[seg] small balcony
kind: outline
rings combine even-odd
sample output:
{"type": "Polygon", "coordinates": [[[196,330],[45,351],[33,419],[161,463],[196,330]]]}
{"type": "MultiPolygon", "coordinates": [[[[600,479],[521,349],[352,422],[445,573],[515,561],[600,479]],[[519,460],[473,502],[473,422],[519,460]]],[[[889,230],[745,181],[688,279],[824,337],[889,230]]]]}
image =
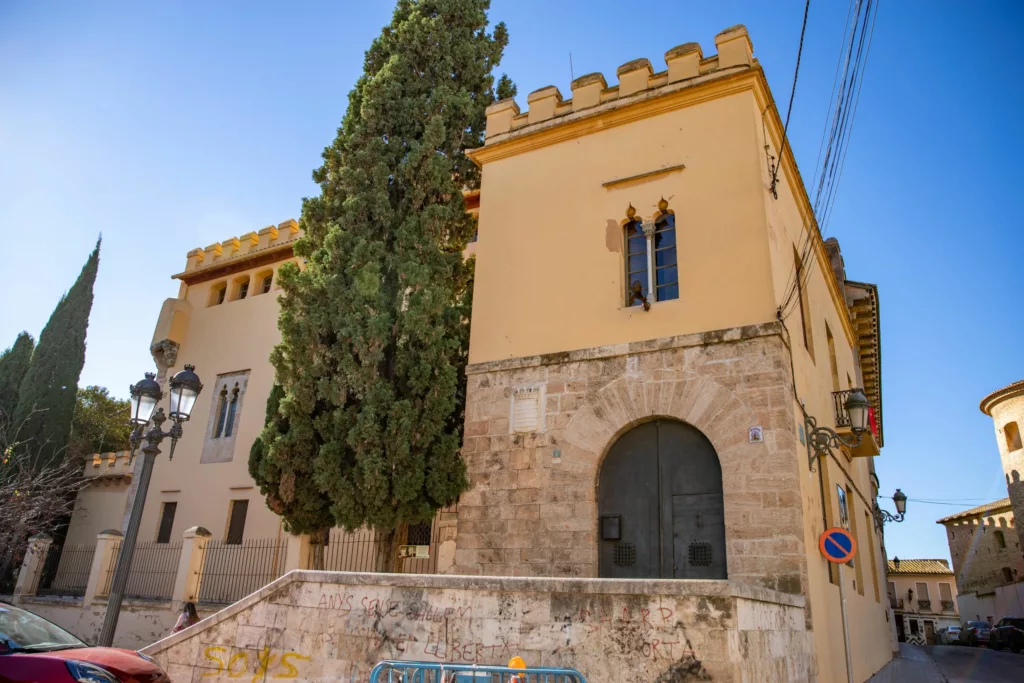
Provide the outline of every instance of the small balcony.
{"type": "Polygon", "coordinates": [[[903,599],[897,598],[889,595],[889,601],[891,609],[903,609],[904,605],[903,599]]]}
{"type": "Polygon", "coordinates": [[[954,611],[955,609],[954,601],[950,600],[941,600],[942,612],[950,611],[954,611]]]}
{"type": "MultiPolygon", "coordinates": [[[[878,430],[873,406],[869,410],[869,430],[864,434],[860,446],[850,449],[852,457],[871,457],[879,455],[880,451],[878,440],[878,430]]],[[[852,390],[832,392],[836,431],[845,435],[852,435],[851,421],[846,409],[846,402],[852,390]]]]}
{"type": "Polygon", "coordinates": [[[931,611],[931,600],[918,600],[918,607],[919,611],[931,611]]]}

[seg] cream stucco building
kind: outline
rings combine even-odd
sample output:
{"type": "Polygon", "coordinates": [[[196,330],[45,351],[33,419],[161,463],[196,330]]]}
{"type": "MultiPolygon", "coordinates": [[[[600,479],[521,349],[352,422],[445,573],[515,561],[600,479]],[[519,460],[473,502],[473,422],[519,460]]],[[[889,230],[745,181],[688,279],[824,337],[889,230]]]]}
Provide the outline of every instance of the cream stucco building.
{"type": "Polygon", "coordinates": [[[781,124],[746,30],[739,26],[716,36],[717,56],[705,58],[695,43],[666,52],[667,69],[656,73],[646,58],[619,67],[615,86],[596,73],[573,80],[571,99],[552,86],[530,93],[525,111],[509,99],[488,108],[486,145],[470,152],[482,171],[465,447],[473,488],[460,498],[455,572],[468,574],[652,578],[722,578],[806,596],[821,680],[843,680],[845,667],[837,572],[818,554],[817,538],[826,527],[846,525],[862,548],[846,574],[854,680],[865,680],[888,660],[892,651],[881,534],[871,517],[878,486],[871,462],[883,440],[877,289],[848,279],[837,242],[822,243],[799,172],[790,154],[782,160],[778,198],[773,197],[766,149],[774,156],[781,145],[781,124]],[[842,432],[844,392],[862,386],[873,405],[873,429],[858,448],[842,450],[809,470],[805,413],[842,432]]]}
{"type": "Polygon", "coordinates": [[[954,575],[946,560],[932,559],[904,559],[895,558],[889,560],[887,569],[888,579],[886,592],[895,616],[899,642],[907,642],[922,645],[936,645],[936,632],[945,627],[959,625],[960,621],[957,605],[957,588],[954,575]]]}
{"type": "MultiPolygon", "coordinates": [[[[464,447],[472,487],[434,524],[430,571],[453,574],[536,577],[726,580],[738,590],[776,590],[800,610],[813,642],[810,670],[819,681],[845,680],[848,658],[856,681],[866,680],[892,657],[892,631],[881,530],[871,515],[879,487],[872,462],[884,442],[877,287],[848,279],[837,240],[822,241],[793,155],[783,154],[774,196],[769,159],[782,145],[782,124],[745,28],[733,27],[716,36],[717,55],[706,57],[694,42],[667,51],[662,72],[642,58],[619,67],[617,85],[594,73],[574,80],[570,99],[551,86],[529,94],[525,111],[510,99],[489,107],[485,145],[469,153],[482,170],[482,189],[467,196],[467,207],[479,216],[479,237],[467,251],[477,257],[464,447]],[[871,428],[856,445],[811,462],[807,417],[852,439],[843,401],[859,387],[871,402],[871,428]],[[818,536],[832,526],[845,526],[858,540],[859,552],[845,573],[851,651],[845,652],[839,597],[840,573],[818,553],[818,536]]],[[[277,339],[276,273],[302,232],[296,221],[287,222],[189,252],[178,293],[160,311],[151,346],[161,382],[185,363],[194,364],[206,384],[173,457],[157,459],[139,539],[153,543],[179,538],[188,527],[206,527],[217,542],[286,538],[280,521],[266,506],[247,471],[248,449],[261,428],[274,375],[267,358],[277,339]]],[[[125,455],[107,454],[86,465],[94,483],[83,496],[89,511],[73,523],[74,541],[84,543],[106,528],[118,528],[133,490],[125,455]]]]}

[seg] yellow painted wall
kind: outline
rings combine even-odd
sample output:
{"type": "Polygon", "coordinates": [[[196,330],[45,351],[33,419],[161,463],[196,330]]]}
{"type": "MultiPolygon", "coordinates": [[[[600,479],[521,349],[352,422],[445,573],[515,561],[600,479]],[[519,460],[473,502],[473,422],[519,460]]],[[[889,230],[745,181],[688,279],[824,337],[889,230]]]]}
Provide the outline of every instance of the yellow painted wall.
{"type": "Polygon", "coordinates": [[[75,506],[65,543],[67,545],[91,545],[96,543],[97,534],[108,529],[121,530],[127,498],[128,479],[123,479],[116,482],[94,482],[78,493],[75,506]]]}
{"type": "MultiPolygon", "coordinates": [[[[266,401],[273,383],[274,371],[268,359],[273,346],[279,341],[277,285],[267,294],[259,294],[259,282],[255,275],[271,268],[276,272],[282,261],[269,266],[262,266],[215,280],[181,288],[190,309],[173,373],[181,369],[185,363],[194,364],[206,387],[194,407],[191,420],[184,425],[184,435],[176,448],[173,461],[168,460],[169,441],[165,441],[156,462],[139,537],[143,541],[155,541],[163,502],[178,501],[171,539],[178,539],[185,529],[197,525],[210,529],[215,540],[224,540],[231,500],[250,500],[243,538],[277,538],[281,521],[267,506],[247,471],[249,448],[263,426],[266,401]],[[221,463],[200,463],[203,441],[208,431],[212,404],[216,399],[213,387],[218,375],[250,370],[247,388],[236,433],[233,460],[221,463]],[[252,276],[248,298],[232,301],[230,284],[245,275],[252,276]],[[222,305],[208,306],[210,288],[229,282],[229,295],[222,305]]],[[[183,309],[179,302],[170,299],[162,311],[166,314],[183,309]]],[[[182,318],[179,312],[173,319],[177,325],[182,318]]]]}
{"type": "MultiPolygon", "coordinates": [[[[839,453],[837,458],[819,461],[819,467],[828,467],[824,477],[830,526],[839,526],[839,505],[836,487],[840,485],[854,494],[848,497],[853,531],[859,544],[861,587],[857,587],[857,570],[844,567],[854,680],[865,680],[888,660],[890,630],[886,615],[884,558],[880,539],[868,514],[874,502],[867,458],[851,458],[839,453]],[[879,588],[879,599],[876,603],[872,574],[879,588]],[[874,545],[874,563],[867,542],[874,545]]],[[[796,394],[807,413],[815,417],[820,425],[834,428],[833,379],[825,325],[833,336],[840,390],[861,386],[858,355],[841,316],[848,316],[842,298],[838,304],[828,282],[835,279],[826,259],[815,249],[803,263],[809,270],[804,290],[808,301],[810,350],[804,344],[800,301],[793,301],[784,320],[790,336],[796,394]]],[[[838,582],[830,583],[827,564],[818,551],[818,539],[823,530],[821,485],[817,473],[808,472],[802,480],[802,496],[805,524],[805,542],[809,550],[810,601],[822,680],[841,680],[846,675],[838,582]]],[[[765,190],[762,194],[771,263],[772,283],[776,306],[781,306],[794,275],[794,250],[801,253],[807,233],[807,215],[799,210],[800,179],[793,164],[785,163],[779,174],[778,200],[765,190]]],[[[769,188],[772,179],[763,156],[759,167],[764,188],[769,188]]],[[[774,155],[778,157],[778,137],[768,136],[774,155]]],[[[764,138],[761,127],[757,125],[758,148],[763,150],[764,138]]],[[[760,121],[759,108],[752,108],[751,116],[760,121]]],[[[848,268],[855,273],[857,264],[848,264],[848,268]]]]}
{"type": "MultiPolygon", "coordinates": [[[[664,106],[654,114],[602,127],[600,120],[617,114],[601,112],[585,127],[567,118],[582,134],[555,133],[556,120],[546,130],[525,128],[495,142],[518,147],[519,153],[486,152],[476,156],[484,164],[470,363],[574,350],[773,321],[794,273],[794,249],[800,250],[809,227],[797,201],[803,201],[795,165],[785,163],[776,200],[768,191],[770,179],[763,148],[767,126],[776,157],[782,128],[774,111],[761,121],[770,97],[755,71],[747,89],[738,89],[679,108],[664,106]],[[621,224],[630,203],[639,217],[652,218],[662,196],[676,216],[680,285],[679,300],[654,304],[650,312],[625,306],[621,224]],[[605,187],[608,182],[679,164],[686,170],[605,187]]],[[[889,661],[891,649],[881,541],[870,515],[874,501],[867,460],[839,454],[836,460],[824,462],[829,523],[838,523],[837,484],[848,490],[853,532],[861,545],[856,567],[844,569],[854,678],[863,681],[889,661]]],[[[859,360],[842,291],[819,244],[804,262],[810,273],[805,286],[813,354],[804,346],[799,305],[784,319],[790,335],[796,396],[821,425],[834,427],[833,380],[825,325],[833,337],[840,390],[860,386],[859,360]]],[[[838,583],[832,583],[816,541],[825,527],[818,474],[807,471],[800,483],[809,574],[809,592],[819,670],[823,681],[845,680],[845,663],[838,583]]],[[[797,460],[806,462],[802,446],[797,460]]]]}
{"type": "Polygon", "coordinates": [[[774,305],[759,191],[758,149],[750,114],[753,98],[747,92],[680,109],[485,164],[483,168],[476,277],[470,351],[470,363],[534,355],[773,321],[774,305]],[[654,304],[650,312],[625,305],[622,222],[631,203],[640,218],[653,218],[663,196],[676,217],[681,298],[654,304]],[[686,170],[606,190],[602,183],[684,163],[686,170]]]}

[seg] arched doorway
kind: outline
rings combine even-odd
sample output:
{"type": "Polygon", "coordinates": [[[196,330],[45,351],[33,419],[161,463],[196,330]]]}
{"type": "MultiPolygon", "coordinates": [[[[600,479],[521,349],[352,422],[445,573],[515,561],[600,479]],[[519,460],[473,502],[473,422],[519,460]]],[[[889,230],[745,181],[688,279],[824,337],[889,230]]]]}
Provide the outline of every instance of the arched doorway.
{"type": "Polygon", "coordinates": [[[725,579],[727,575],[721,465],[713,446],[699,430],[679,421],[657,420],[640,425],[620,437],[612,447],[601,468],[598,495],[599,525],[599,576],[603,578],[646,578],[725,579]]]}

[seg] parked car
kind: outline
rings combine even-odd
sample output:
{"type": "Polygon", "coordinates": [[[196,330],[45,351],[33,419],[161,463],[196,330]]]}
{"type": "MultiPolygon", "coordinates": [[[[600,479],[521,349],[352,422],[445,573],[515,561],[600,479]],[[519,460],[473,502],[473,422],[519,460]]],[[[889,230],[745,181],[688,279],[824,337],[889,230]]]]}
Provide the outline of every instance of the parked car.
{"type": "Polygon", "coordinates": [[[37,615],[8,603],[0,602],[0,681],[12,683],[170,683],[170,679],[152,659],[133,650],[99,647],[92,647],[66,631],[37,615]]]}
{"type": "Polygon", "coordinates": [[[982,621],[969,621],[962,624],[957,643],[961,645],[968,645],[974,647],[982,645],[988,645],[990,637],[991,626],[988,622],[982,621]]]}
{"type": "Polygon", "coordinates": [[[1004,617],[992,629],[990,636],[989,647],[996,650],[1000,650],[1006,647],[1016,654],[1024,650],[1024,618],[1014,617],[1004,617]]]}
{"type": "Polygon", "coordinates": [[[938,644],[953,645],[957,643],[957,639],[961,629],[960,625],[951,625],[940,629],[936,634],[936,639],[938,644]]]}

